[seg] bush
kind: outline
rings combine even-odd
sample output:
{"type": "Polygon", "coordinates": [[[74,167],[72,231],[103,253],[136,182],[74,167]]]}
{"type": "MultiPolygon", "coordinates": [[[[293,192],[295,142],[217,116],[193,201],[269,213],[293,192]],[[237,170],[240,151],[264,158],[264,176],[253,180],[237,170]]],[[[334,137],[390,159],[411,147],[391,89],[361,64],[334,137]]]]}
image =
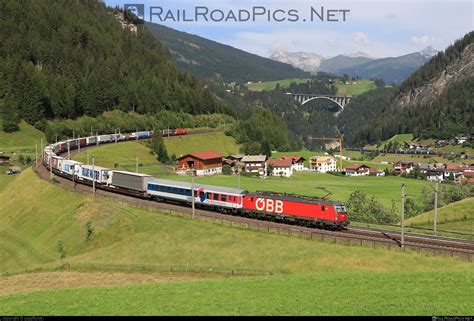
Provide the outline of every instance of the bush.
{"type": "Polygon", "coordinates": [[[222,173],[225,175],[231,175],[232,173],[232,169],[230,165],[227,164],[223,166],[222,173]]]}
{"type": "Polygon", "coordinates": [[[346,203],[347,207],[349,211],[349,220],[350,220],[368,223],[374,223],[391,224],[397,222],[398,220],[396,205],[392,202],[392,208],[389,210],[383,207],[383,205],[376,200],[375,196],[368,197],[365,193],[359,190],[357,190],[351,193],[346,203]]]}
{"type": "Polygon", "coordinates": [[[245,177],[257,177],[258,175],[258,173],[246,172],[241,172],[241,175],[245,177]]]}
{"type": "Polygon", "coordinates": [[[20,154],[18,160],[22,165],[25,165],[25,159],[24,155],[20,154]]]}
{"type": "Polygon", "coordinates": [[[93,239],[94,235],[94,229],[92,225],[92,221],[88,220],[86,224],[86,241],[91,241],[93,239]]]}

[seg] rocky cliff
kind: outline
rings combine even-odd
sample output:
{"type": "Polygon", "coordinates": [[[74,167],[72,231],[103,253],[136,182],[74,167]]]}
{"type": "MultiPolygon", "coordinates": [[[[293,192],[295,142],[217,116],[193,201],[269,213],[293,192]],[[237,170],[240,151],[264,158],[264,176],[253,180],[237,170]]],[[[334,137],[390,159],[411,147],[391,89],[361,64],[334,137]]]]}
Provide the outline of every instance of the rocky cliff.
{"type": "Polygon", "coordinates": [[[407,93],[402,93],[394,100],[393,105],[403,107],[408,105],[428,103],[437,97],[450,85],[468,78],[474,76],[474,43],[472,43],[466,46],[461,55],[455,62],[449,65],[440,73],[426,84],[420,87],[414,89],[407,93]]]}

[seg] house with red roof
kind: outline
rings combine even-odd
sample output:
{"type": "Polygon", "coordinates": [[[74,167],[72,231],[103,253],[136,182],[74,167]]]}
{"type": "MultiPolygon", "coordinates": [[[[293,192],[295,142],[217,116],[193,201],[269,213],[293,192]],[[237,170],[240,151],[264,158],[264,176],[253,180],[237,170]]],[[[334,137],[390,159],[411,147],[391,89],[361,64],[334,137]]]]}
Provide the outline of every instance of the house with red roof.
{"type": "Polygon", "coordinates": [[[385,176],[385,171],[374,168],[372,168],[366,165],[362,164],[350,164],[345,168],[346,176],[385,176]]]}
{"type": "Polygon", "coordinates": [[[271,175],[275,176],[290,177],[293,175],[294,168],[293,167],[293,159],[289,157],[283,157],[279,159],[271,159],[267,161],[267,165],[272,166],[273,168],[271,174],[271,175]]]}
{"type": "Polygon", "coordinates": [[[282,156],[281,159],[288,159],[292,160],[293,166],[293,171],[304,171],[304,164],[306,160],[304,157],[300,156],[282,156]]]}
{"type": "Polygon", "coordinates": [[[447,164],[444,171],[444,179],[448,181],[451,175],[453,176],[455,182],[461,182],[464,177],[464,172],[474,171],[474,166],[470,165],[460,164],[447,164]]]}
{"type": "Polygon", "coordinates": [[[463,173],[462,180],[466,181],[470,183],[474,183],[474,170],[470,171],[466,171],[463,173]]]}
{"type": "Polygon", "coordinates": [[[177,169],[178,174],[185,173],[195,168],[197,176],[205,176],[218,174],[222,173],[222,159],[224,155],[211,151],[206,151],[202,152],[197,152],[185,155],[177,159],[177,169]]]}

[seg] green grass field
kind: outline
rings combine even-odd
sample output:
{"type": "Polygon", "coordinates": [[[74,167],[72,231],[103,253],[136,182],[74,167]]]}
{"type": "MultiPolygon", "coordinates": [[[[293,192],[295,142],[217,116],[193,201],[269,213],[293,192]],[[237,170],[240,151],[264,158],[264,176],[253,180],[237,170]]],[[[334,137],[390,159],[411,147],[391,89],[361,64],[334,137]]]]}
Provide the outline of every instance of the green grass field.
{"type": "Polygon", "coordinates": [[[347,272],[326,274],[322,273],[303,275],[206,280],[156,285],[132,286],[109,288],[75,289],[44,292],[0,298],[0,311],[9,315],[157,315],[450,315],[454,316],[471,315],[474,311],[472,304],[474,293],[471,285],[474,281],[473,269],[464,271],[453,271],[413,273],[355,273],[347,272]]]}
{"type": "MultiPolygon", "coordinates": [[[[417,162],[420,163],[452,163],[454,162],[459,163],[470,164],[473,162],[468,159],[454,158],[434,156],[405,155],[396,154],[383,154],[372,160],[376,162],[386,161],[391,162],[395,162],[404,160],[417,162]]],[[[398,142],[400,147],[404,147],[404,141],[414,141],[414,134],[399,134],[386,141],[382,142],[378,145],[367,145],[363,147],[366,149],[377,149],[387,145],[390,142],[398,142]]],[[[468,155],[474,155],[474,148],[463,147],[460,145],[448,145],[443,147],[433,149],[433,151],[438,152],[437,151],[457,154],[464,153],[468,155]]],[[[433,144],[437,141],[433,139],[419,141],[419,143],[428,144],[433,144]]]]}
{"type": "Polygon", "coordinates": [[[0,167],[0,172],[1,170],[0,177],[0,193],[7,185],[7,184],[14,180],[17,176],[13,175],[5,175],[5,173],[4,173],[7,169],[7,167],[0,167]]]}
{"type": "MultiPolygon", "coordinates": [[[[0,151],[3,151],[7,153],[16,152],[29,151],[34,154],[35,148],[36,143],[40,144],[41,139],[43,139],[43,144],[47,145],[45,137],[43,133],[32,126],[23,121],[20,124],[20,130],[16,132],[12,133],[5,133],[4,131],[0,130],[0,151]]],[[[0,118],[0,129],[1,127],[2,120],[0,118]]]]}
{"type": "MultiPolygon", "coordinates": [[[[374,82],[370,80],[358,80],[356,84],[345,84],[338,80],[335,85],[337,88],[337,95],[342,96],[356,96],[361,94],[365,92],[376,88],[374,82]]],[[[299,83],[305,83],[310,79],[300,79],[294,78],[292,79],[287,79],[276,81],[247,84],[248,89],[252,91],[267,91],[274,90],[278,84],[283,88],[288,88],[292,82],[299,83]]]]}
{"type": "MultiPolygon", "coordinates": [[[[380,143],[379,147],[382,147],[390,142],[394,143],[397,142],[400,144],[400,147],[404,147],[404,142],[407,141],[412,141],[414,138],[413,134],[399,134],[394,136],[388,140],[381,143],[380,143]]],[[[368,149],[377,149],[377,145],[367,145],[363,148],[368,149]]]]}
{"type": "Polygon", "coordinates": [[[468,155],[474,155],[474,148],[464,147],[461,145],[448,145],[443,147],[435,148],[434,150],[442,152],[450,153],[454,153],[456,154],[460,153],[464,153],[468,155]]]}
{"type": "Polygon", "coordinates": [[[376,88],[374,81],[368,80],[357,80],[357,84],[345,84],[338,80],[335,84],[338,90],[337,93],[338,96],[357,96],[365,92],[376,88]]]}
{"type": "Polygon", "coordinates": [[[380,162],[384,161],[392,163],[399,161],[409,161],[417,163],[451,163],[455,162],[458,163],[471,164],[473,160],[467,159],[463,159],[457,158],[451,160],[445,157],[432,156],[409,155],[395,154],[381,154],[370,161],[375,162],[380,162]]]}
{"type": "Polygon", "coordinates": [[[258,83],[246,84],[246,85],[250,91],[263,91],[263,90],[267,91],[274,90],[276,87],[279,83],[281,88],[288,88],[290,84],[294,82],[297,83],[304,83],[308,81],[309,81],[309,79],[305,79],[294,78],[290,79],[287,79],[275,81],[264,82],[258,83]]]}
{"type": "MultiPolygon", "coordinates": [[[[145,164],[159,164],[155,156],[151,154],[149,148],[145,146],[143,141],[136,142],[134,141],[105,145],[98,148],[94,148],[89,151],[89,163],[92,164],[92,157],[94,157],[96,165],[113,169],[115,164],[124,165],[134,165],[136,162],[136,158],[138,155],[138,162],[145,164]]],[[[87,152],[81,150],[81,153],[75,155],[73,159],[87,164],[87,152]]]]}
{"type": "MultiPolygon", "coordinates": [[[[439,209],[438,210],[438,229],[450,231],[462,231],[470,233],[474,233],[474,198],[469,198],[458,202],[450,204],[439,209]]],[[[431,212],[424,213],[408,220],[407,225],[432,228],[434,220],[434,211],[429,211],[431,212]]]]}
{"type": "Polygon", "coordinates": [[[175,154],[178,157],[190,153],[204,151],[212,151],[220,153],[226,156],[239,153],[240,146],[236,143],[234,138],[226,135],[222,132],[212,132],[208,134],[185,136],[180,136],[165,138],[165,144],[169,155],[175,154]]]}

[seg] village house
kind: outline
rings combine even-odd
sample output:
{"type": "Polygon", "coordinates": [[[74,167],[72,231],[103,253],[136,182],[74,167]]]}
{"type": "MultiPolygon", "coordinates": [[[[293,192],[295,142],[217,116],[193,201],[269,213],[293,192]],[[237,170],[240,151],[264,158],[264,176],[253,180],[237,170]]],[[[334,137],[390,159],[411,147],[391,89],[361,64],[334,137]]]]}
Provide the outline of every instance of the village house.
{"type": "Polygon", "coordinates": [[[300,156],[282,156],[281,159],[290,159],[292,162],[293,171],[304,171],[305,169],[304,164],[306,160],[304,157],[300,156]]]}
{"type": "Polygon", "coordinates": [[[244,156],[245,155],[236,154],[234,155],[230,155],[224,158],[223,163],[224,165],[228,165],[232,167],[234,167],[237,163],[241,162],[241,161],[244,156]]]}
{"type": "Polygon", "coordinates": [[[462,177],[461,180],[464,181],[471,183],[474,183],[474,170],[470,171],[466,171],[464,172],[462,177]]]}
{"type": "Polygon", "coordinates": [[[425,175],[434,170],[444,172],[445,166],[445,164],[433,164],[423,163],[419,163],[418,166],[420,170],[420,173],[425,175]]]}
{"type": "Polygon", "coordinates": [[[274,176],[290,177],[293,175],[294,167],[293,168],[294,163],[292,158],[287,157],[283,157],[281,158],[276,160],[270,159],[267,163],[268,167],[272,167],[273,168],[271,173],[270,174],[274,176]]]}
{"type": "Polygon", "coordinates": [[[333,157],[327,156],[322,156],[320,157],[316,156],[312,156],[310,162],[310,170],[315,171],[319,173],[336,172],[337,170],[337,165],[336,161],[333,157]]]}
{"type": "Polygon", "coordinates": [[[222,173],[222,161],[223,155],[215,152],[209,151],[205,152],[198,152],[190,154],[181,157],[176,161],[178,162],[177,169],[178,174],[181,173],[181,174],[192,169],[196,169],[196,176],[205,176],[218,174],[222,173]]]}
{"type": "Polygon", "coordinates": [[[409,174],[415,167],[414,163],[413,162],[405,161],[400,161],[394,164],[394,168],[396,175],[401,175],[402,173],[409,174]]]}
{"type": "Polygon", "coordinates": [[[466,136],[462,136],[463,135],[459,136],[456,136],[455,139],[457,144],[461,145],[467,141],[468,141],[468,137],[466,136]]]}
{"type": "Polygon", "coordinates": [[[0,166],[9,166],[10,162],[10,157],[5,155],[0,155],[0,166]]]}
{"type": "Polygon", "coordinates": [[[244,171],[248,173],[257,173],[261,176],[266,176],[267,170],[267,156],[265,155],[245,155],[241,160],[243,167],[244,171]]]}
{"type": "Polygon", "coordinates": [[[412,150],[426,150],[430,149],[431,145],[428,145],[415,142],[411,141],[405,141],[405,147],[406,147],[412,150]]]}
{"type": "Polygon", "coordinates": [[[453,177],[455,182],[461,182],[462,179],[465,172],[471,171],[474,170],[474,166],[472,166],[461,164],[447,164],[444,171],[444,180],[449,180],[451,176],[452,177],[453,177]]]}
{"type": "Polygon", "coordinates": [[[427,180],[434,182],[440,182],[444,181],[444,171],[443,169],[439,169],[433,168],[434,169],[430,169],[423,173],[425,175],[427,180]]]}
{"type": "Polygon", "coordinates": [[[370,167],[367,166],[362,164],[351,164],[347,166],[346,166],[345,170],[346,174],[346,176],[369,176],[370,174],[370,167]]]}
{"type": "Polygon", "coordinates": [[[375,168],[369,168],[369,176],[385,176],[385,172],[384,170],[380,170],[375,168]]]}

